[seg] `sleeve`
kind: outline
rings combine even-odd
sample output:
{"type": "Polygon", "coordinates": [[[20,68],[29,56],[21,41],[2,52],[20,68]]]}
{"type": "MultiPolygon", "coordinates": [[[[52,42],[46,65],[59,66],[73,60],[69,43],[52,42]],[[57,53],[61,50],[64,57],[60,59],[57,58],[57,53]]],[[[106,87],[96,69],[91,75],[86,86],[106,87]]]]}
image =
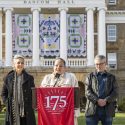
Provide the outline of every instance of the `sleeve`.
{"type": "Polygon", "coordinates": [[[6,104],[6,103],[8,99],[8,95],[7,82],[7,78],[5,78],[4,81],[1,94],[2,99],[4,104],[6,104]]]}
{"type": "Polygon", "coordinates": [[[75,75],[76,74],[71,73],[72,85],[74,87],[78,87],[78,81],[75,75]]]}
{"type": "Polygon", "coordinates": [[[92,85],[92,78],[90,73],[86,78],[85,83],[85,94],[86,98],[92,102],[92,103],[96,104],[98,99],[98,96],[93,92],[92,85]]]}
{"type": "MultiPolygon", "coordinates": [[[[33,97],[32,99],[33,92],[32,94],[32,89],[35,88],[34,77],[32,75],[28,74],[29,76],[28,75],[29,79],[28,85],[29,83],[28,89],[30,89],[30,93],[28,97],[31,102],[32,105],[33,101],[33,97]]],[[[25,98],[25,97],[24,96],[24,98],[25,98]]]]}
{"type": "Polygon", "coordinates": [[[34,78],[35,77],[31,76],[31,88],[34,87],[35,87],[34,78]]]}
{"type": "Polygon", "coordinates": [[[108,100],[106,101],[110,103],[111,102],[117,101],[116,100],[118,96],[119,87],[115,76],[113,74],[112,79],[112,91],[109,96],[108,96],[104,99],[108,100]]]}
{"type": "Polygon", "coordinates": [[[46,75],[43,79],[41,83],[40,87],[46,87],[48,82],[47,83],[48,79],[48,75],[46,75]]]}

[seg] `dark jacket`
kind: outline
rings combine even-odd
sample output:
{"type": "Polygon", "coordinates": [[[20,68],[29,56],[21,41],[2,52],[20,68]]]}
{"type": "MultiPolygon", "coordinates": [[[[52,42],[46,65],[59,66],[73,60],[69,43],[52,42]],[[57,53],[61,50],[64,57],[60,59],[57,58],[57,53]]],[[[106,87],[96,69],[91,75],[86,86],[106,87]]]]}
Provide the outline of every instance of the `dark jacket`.
{"type": "MultiPolygon", "coordinates": [[[[99,99],[98,82],[96,72],[91,72],[93,73],[90,73],[86,79],[85,88],[85,93],[87,100],[85,114],[87,116],[91,116],[95,114],[96,112],[97,104],[97,100],[99,99]]],[[[105,84],[105,92],[107,103],[105,107],[106,115],[111,116],[115,116],[115,111],[116,101],[118,94],[118,85],[116,81],[116,77],[113,75],[107,72],[104,72],[108,75],[107,76],[105,84]]]]}
{"type": "MultiPolygon", "coordinates": [[[[32,107],[32,92],[31,88],[36,86],[34,84],[34,80],[33,76],[29,75],[24,69],[23,74],[23,78],[24,78],[22,86],[24,99],[24,109],[27,125],[36,125],[35,119],[35,115],[32,107]]],[[[13,70],[4,78],[4,82],[1,95],[2,98],[4,103],[5,103],[7,110],[6,109],[6,114],[5,125],[12,125],[12,106],[13,90],[14,76],[14,72],[13,70]]]]}

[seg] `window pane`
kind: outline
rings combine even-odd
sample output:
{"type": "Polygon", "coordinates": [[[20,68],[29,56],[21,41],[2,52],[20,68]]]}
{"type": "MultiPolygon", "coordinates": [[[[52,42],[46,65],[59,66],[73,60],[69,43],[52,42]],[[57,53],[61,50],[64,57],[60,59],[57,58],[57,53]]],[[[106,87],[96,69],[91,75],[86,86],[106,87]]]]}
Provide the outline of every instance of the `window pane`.
{"type": "Polygon", "coordinates": [[[111,5],[116,5],[116,0],[108,0],[108,4],[111,5]]]}
{"type": "Polygon", "coordinates": [[[107,25],[107,41],[110,41],[113,42],[111,41],[116,42],[116,25],[107,25]]]}
{"type": "Polygon", "coordinates": [[[116,53],[108,53],[108,66],[111,68],[116,69],[117,67],[117,60],[116,53]]]}

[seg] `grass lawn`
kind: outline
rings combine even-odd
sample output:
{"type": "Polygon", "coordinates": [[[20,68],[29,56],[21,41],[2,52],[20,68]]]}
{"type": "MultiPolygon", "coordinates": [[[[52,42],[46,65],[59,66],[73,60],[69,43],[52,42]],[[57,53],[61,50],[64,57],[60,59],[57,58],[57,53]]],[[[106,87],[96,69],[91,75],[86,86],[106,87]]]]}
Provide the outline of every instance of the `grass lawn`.
{"type": "MultiPolygon", "coordinates": [[[[113,125],[125,125],[125,113],[116,113],[116,117],[114,118],[113,125]]],[[[79,118],[78,119],[78,125],[85,125],[85,120],[84,113],[81,113],[79,118]]],[[[1,114],[0,115],[0,125],[5,125],[3,124],[4,122],[4,117],[5,117],[3,113],[1,114]]],[[[101,125],[100,123],[99,125],[101,125]]]]}
{"type": "MultiPolygon", "coordinates": [[[[114,125],[125,125],[125,113],[116,113],[116,117],[114,117],[113,124],[114,125]]],[[[78,125],[85,125],[85,118],[83,113],[81,113],[80,117],[78,119],[78,125]]],[[[101,125],[100,123],[99,125],[101,125]]]]}

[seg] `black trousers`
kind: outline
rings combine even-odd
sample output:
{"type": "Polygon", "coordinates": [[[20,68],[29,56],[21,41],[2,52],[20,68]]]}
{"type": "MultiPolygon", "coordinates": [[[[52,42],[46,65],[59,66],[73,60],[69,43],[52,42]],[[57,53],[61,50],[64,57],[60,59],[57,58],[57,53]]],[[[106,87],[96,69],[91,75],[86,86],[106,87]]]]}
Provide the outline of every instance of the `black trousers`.
{"type": "Polygon", "coordinates": [[[20,125],[27,125],[26,121],[26,117],[20,117],[20,125]]]}

